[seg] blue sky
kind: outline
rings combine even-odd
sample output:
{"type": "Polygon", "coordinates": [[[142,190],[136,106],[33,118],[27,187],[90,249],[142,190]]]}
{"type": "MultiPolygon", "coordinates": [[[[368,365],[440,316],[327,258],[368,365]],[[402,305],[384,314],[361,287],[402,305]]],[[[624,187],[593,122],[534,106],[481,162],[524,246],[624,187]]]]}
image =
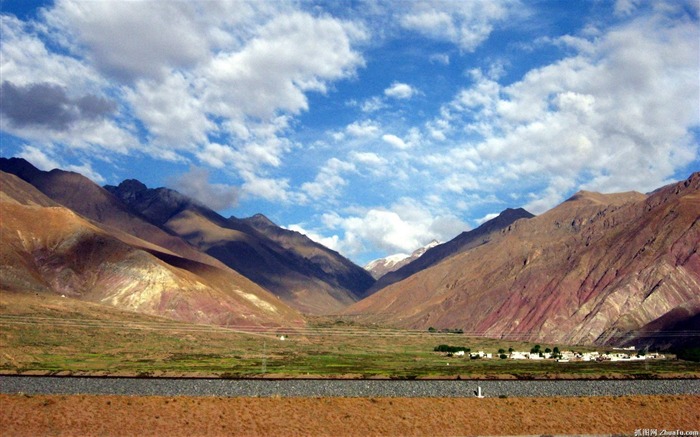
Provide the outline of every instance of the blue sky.
{"type": "Polygon", "coordinates": [[[115,184],[134,177],[152,187],[167,186],[194,197],[223,214],[247,217],[260,211],[282,226],[301,231],[361,264],[388,254],[407,253],[434,239],[445,241],[510,207],[524,207],[537,215],[556,205],[580,189],[608,192],[634,190],[645,192],[700,170],[700,8],[698,0],[537,1],[497,0],[433,1],[175,1],[41,1],[0,0],[2,15],[0,138],[2,156],[23,156],[42,169],[61,168],[80,172],[100,184],[115,184]]]}

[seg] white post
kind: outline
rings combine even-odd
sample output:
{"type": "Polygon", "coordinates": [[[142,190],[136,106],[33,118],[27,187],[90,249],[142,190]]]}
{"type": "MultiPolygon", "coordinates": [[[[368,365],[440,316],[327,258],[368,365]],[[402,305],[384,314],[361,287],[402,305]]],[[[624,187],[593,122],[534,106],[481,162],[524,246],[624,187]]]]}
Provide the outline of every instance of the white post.
{"type": "Polygon", "coordinates": [[[476,397],[479,398],[484,398],[483,394],[482,396],[482,391],[480,386],[477,387],[476,397]]]}

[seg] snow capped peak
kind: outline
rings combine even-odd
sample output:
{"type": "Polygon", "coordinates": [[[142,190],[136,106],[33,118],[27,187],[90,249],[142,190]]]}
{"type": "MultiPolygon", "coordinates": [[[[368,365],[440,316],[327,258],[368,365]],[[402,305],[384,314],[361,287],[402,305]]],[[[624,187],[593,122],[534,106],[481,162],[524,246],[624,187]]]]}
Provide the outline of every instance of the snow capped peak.
{"type": "Polygon", "coordinates": [[[386,257],[374,260],[368,263],[364,268],[369,271],[379,266],[390,267],[395,265],[412,255],[401,253],[397,254],[390,255],[386,257]]]}
{"type": "Polygon", "coordinates": [[[423,255],[426,251],[440,243],[436,240],[432,240],[430,243],[417,249],[410,255],[402,253],[395,254],[369,262],[364,268],[377,279],[385,274],[398,269],[423,255]]]}

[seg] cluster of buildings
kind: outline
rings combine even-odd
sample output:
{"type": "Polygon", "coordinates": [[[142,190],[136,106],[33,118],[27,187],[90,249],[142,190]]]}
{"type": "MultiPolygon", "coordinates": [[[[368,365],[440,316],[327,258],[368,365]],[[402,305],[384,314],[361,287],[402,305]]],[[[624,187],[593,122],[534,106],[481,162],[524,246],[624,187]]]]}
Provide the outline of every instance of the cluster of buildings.
{"type": "Polygon", "coordinates": [[[649,353],[639,352],[635,352],[633,346],[631,349],[617,350],[613,352],[600,353],[596,351],[580,353],[569,351],[562,352],[557,360],[558,362],[581,361],[629,361],[655,359],[665,359],[664,355],[654,352],[649,353]]]}
{"type": "MultiPolygon", "coordinates": [[[[582,352],[564,351],[555,355],[553,352],[532,352],[510,351],[507,355],[507,359],[518,360],[537,360],[554,359],[558,362],[583,361],[629,361],[655,359],[665,359],[665,356],[655,352],[648,353],[635,351],[634,347],[622,349],[616,349],[612,352],[601,353],[597,351],[589,352],[582,352]]],[[[452,355],[462,357],[468,354],[471,359],[477,358],[492,359],[494,354],[482,351],[472,352],[458,351],[452,355]]]]}

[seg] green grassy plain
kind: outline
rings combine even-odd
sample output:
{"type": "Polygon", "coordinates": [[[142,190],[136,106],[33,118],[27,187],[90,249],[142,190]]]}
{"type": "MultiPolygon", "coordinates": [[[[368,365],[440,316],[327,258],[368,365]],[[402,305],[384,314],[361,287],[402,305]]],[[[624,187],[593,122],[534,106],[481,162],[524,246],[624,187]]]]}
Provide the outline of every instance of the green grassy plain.
{"type": "MultiPolygon", "coordinates": [[[[529,350],[534,344],[481,338],[470,338],[460,334],[434,333],[396,330],[384,327],[358,325],[349,321],[329,318],[312,318],[307,328],[292,331],[272,328],[258,332],[246,333],[229,328],[190,324],[113,309],[107,307],[49,295],[22,295],[0,292],[0,373],[81,374],[108,375],[249,377],[323,377],[412,379],[417,378],[587,378],[700,377],[700,364],[678,360],[659,360],[623,363],[557,363],[549,360],[540,362],[450,357],[432,351],[436,345],[447,344],[495,353],[500,349],[529,350]]],[[[563,350],[570,348],[562,345],[541,344],[541,348],[558,346],[563,350]]],[[[581,352],[592,348],[573,347],[581,352]]]]}

